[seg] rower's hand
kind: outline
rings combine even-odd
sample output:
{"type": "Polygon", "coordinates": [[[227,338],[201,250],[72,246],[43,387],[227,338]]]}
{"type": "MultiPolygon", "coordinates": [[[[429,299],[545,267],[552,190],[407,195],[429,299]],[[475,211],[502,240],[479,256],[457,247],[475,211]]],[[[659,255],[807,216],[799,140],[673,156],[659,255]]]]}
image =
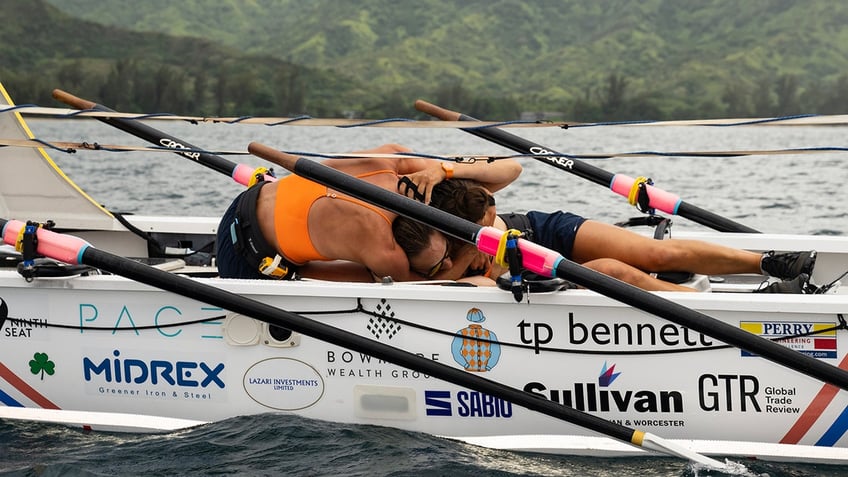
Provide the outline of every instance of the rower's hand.
{"type": "Polygon", "coordinates": [[[398,192],[406,196],[420,201],[423,194],[423,202],[429,205],[434,187],[446,178],[446,173],[439,164],[434,165],[417,172],[401,176],[400,178],[408,178],[411,184],[399,182],[398,192]]]}
{"type": "Polygon", "coordinates": [[[469,270],[488,270],[492,262],[492,257],[476,249],[472,253],[476,254],[472,260],[469,265],[469,270]]]}

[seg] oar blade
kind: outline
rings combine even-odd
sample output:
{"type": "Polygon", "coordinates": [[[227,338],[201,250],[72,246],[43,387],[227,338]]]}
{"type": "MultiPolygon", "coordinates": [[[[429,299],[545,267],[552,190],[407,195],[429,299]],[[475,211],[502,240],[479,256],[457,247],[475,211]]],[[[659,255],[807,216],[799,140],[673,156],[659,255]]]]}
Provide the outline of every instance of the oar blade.
{"type": "Polygon", "coordinates": [[[724,472],[733,475],[748,475],[748,470],[742,465],[735,462],[733,466],[728,463],[723,463],[717,460],[698,453],[682,445],[670,441],[650,433],[643,433],[641,436],[641,442],[636,444],[645,449],[661,453],[667,455],[675,455],[713,470],[724,472]]]}

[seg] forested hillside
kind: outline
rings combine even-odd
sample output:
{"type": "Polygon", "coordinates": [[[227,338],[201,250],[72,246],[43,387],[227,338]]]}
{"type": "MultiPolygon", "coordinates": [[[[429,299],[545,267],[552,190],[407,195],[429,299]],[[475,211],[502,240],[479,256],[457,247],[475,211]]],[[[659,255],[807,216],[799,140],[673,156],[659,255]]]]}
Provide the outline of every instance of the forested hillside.
{"type": "Polygon", "coordinates": [[[309,111],[316,115],[335,116],[338,112],[335,95],[342,95],[359,104],[377,102],[378,95],[356,86],[356,81],[336,73],[322,73],[313,68],[299,66],[267,55],[247,55],[236,49],[204,39],[135,32],[75,19],[40,0],[0,0],[0,12],[15,12],[14,20],[0,23],[0,79],[17,102],[57,106],[50,93],[56,87],[123,111],[224,115],[256,114],[261,115],[299,114],[309,111]]]}
{"type": "MultiPolygon", "coordinates": [[[[420,97],[485,118],[510,119],[522,111],[562,111],[566,119],[584,120],[751,116],[809,113],[845,113],[848,106],[848,3],[825,0],[641,0],[567,0],[530,2],[519,0],[363,0],[347,2],[328,0],[180,0],[145,0],[127,8],[123,0],[47,0],[65,13],[84,20],[138,32],[127,45],[116,39],[109,42],[114,61],[135,58],[141,41],[186,42],[185,49],[213,43],[232,56],[226,59],[247,78],[263,84],[250,101],[238,100],[244,108],[261,108],[262,95],[275,97],[280,81],[270,79],[260,64],[271,61],[316,72],[315,81],[300,82],[302,95],[313,97],[299,108],[287,109],[315,115],[333,108],[374,116],[409,115],[413,100],[420,97]],[[238,61],[238,57],[267,59],[238,61]]],[[[165,47],[162,60],[203,62],[202,53],[179,57],[165,47]]],[[[69,43],[58,34],[74,32],[45,27],[32,33],[69,43]]],[[[210,82],[221,68],[208,66],[210,82]]],[[[39,1],[1,0],[8,2],[39,5],[39,1]]]]}

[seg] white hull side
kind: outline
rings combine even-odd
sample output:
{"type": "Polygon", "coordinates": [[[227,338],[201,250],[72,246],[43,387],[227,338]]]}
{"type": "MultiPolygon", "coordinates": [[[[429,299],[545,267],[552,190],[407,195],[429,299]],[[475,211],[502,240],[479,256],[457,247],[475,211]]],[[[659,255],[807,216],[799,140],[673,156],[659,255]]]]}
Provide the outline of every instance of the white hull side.
{"type": "MultiPolygon", "coordinates": [[[[391,426],[503,448],[584,455],[626,455],[631,447],[598,437],[578,427],[415,372],[300,335],[278,342],[269,333],[267,325],[243,317],[226,319],[228,312],[110,275],[26,282],[13,272],[0,272],[0,294],[11,318],[35,320],[37,325],[7,321],[0,332],[0,399],[3,418],[32,419],[39,409],[74,411],[65,419],[50,410],[41,419],[108,430],[158,431],[249,414],[284,412],[330,421],[391,426]],[[203,319],[207,322],[170,328],[168,324],[203,319]],[[105,331],[79,330],[80,324],[105,331]],[[49,361],[54,374],[42,372],[49,361]]],[[[848,463],[848,425],[841,416],[848,408],[848,396],[806,376],[732,348],[720,349],[714,340],[585,290],[530,295],[530,303],[515,303],[510,293],[499,290],[416,285],[359,285],[319,282],[280,283],[200,278],[207,283],[292,311],[300,312],[338,327],[460,369],[456,332],[475,324],[489,331],[495,342],[479,375],[672,440],[692,441],[699,452],[848,463]],[[358,301],[372,314],[354,311],[358,301]],[[469,323],[469,313],[486,321],[469,323]]],[[[670,293],[663,295],[729,323],[768,337],[770,330],[832,327],[848,307],[848,297],[840,293],[826,296],[670,293]]],[[[844,362],[848,345],[843,332],[832,331],[820,336],[794,339],[789,345],[837,366],[844,362]]]]}

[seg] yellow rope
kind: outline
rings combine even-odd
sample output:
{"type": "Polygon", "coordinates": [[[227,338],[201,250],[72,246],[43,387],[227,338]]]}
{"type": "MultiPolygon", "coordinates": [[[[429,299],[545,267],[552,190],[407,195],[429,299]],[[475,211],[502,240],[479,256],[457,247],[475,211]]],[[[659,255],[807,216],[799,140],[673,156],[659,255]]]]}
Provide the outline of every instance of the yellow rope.
{"type": "Polygon", "coordinates": [[[264,167],[259,167],[254,170],[251,178],[247,186],[248,188],[254,185],[261,180],[264,180],[264,176],[269,174],[269,169],[264,167]]]}
{"type": "Polygon", "coordinates": [[[637,204],[639,188],[642,183],[647,183],[649,179],[643,176],[639,176],[641,177],[636,178],[629,192],[628,199],[630,205],[636,206],[637,204]]]}
{"type": "MultiPolygon", "coordinates": [[[[26,230],[28,226],[24,226],[20,228],[16,241],[15,246],[15,251],[23,253],[23,239],[26,230]]],[[[42,224],[38,223],[38,228],[42,228],[42,224]]]]}
{"type": "Polygon", "coordinates": [[[497,252],[494,257],[495,263],[503,267],[508,267],[508,263],[505,259],[507,242],[510,236],[514,235],[519,237],[522,233],[516,229],[510,229],[506,231],[505,230],[500,239],[498,247],[497,252]]]}

